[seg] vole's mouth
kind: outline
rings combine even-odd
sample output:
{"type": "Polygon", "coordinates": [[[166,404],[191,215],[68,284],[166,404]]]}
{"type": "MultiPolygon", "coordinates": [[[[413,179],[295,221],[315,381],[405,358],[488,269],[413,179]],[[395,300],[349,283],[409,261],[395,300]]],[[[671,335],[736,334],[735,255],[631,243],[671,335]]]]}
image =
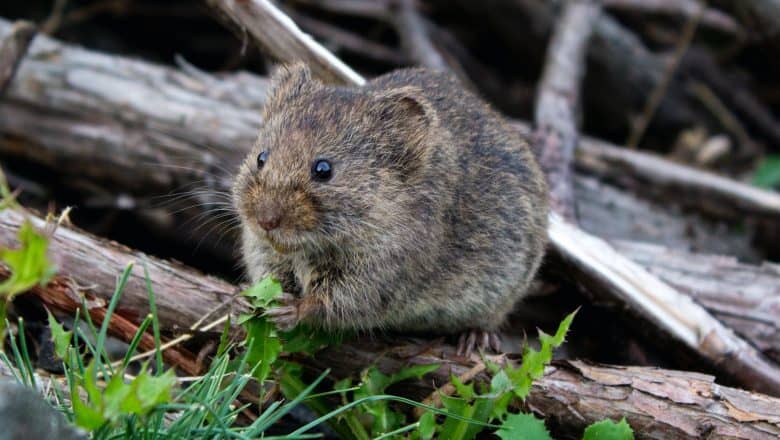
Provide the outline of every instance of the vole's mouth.
{"type": "Polygon", "coordinates": [[[273,231],[271,232],[265,232],[262,234],[265,239],[271,246],[275,251],[280,253],[285,254],[293,252],[298,249],[301,245],[293,240],[286,240],[277,232],[273,231]]]}
{"type": "Polygon", "coordinates": [[[277,252],[284,254],[291,252],[293,250],[291,246],[279,242],[270,235],[266,233],[266,239],[274,250],[277,252]]]}

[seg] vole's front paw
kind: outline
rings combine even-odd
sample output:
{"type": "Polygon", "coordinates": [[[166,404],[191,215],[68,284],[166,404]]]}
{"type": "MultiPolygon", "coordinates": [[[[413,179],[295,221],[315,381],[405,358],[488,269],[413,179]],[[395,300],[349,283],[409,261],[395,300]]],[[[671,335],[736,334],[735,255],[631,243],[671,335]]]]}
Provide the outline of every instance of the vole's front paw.
{"type": "Polygon", "coordinates": [[[461,356],[470,357],[475,350],[479,352],[484,351],[489,349],[497,353],[501,351],[501,341],[498,333],[480,329],[471,329],[464,332],[460,335],[456,353],[461,356]]]}
{"type": "Polygon", "coordinates": [[[284,293],[277,299],[279,305],[270,309],[266,310],[264,314],[270,321],[274,323],[279,330],[286,331],[292,330],[304,317],[302,311],[302,299],[288,293],[284,293]]]}

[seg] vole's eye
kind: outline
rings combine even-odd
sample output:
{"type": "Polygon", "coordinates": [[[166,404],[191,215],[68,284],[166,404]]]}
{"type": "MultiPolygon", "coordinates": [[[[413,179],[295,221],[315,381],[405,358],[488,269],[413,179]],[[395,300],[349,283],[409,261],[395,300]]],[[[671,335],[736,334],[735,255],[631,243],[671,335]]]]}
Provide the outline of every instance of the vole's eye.
{"type": "Polygon", "coordinates": [[[320,181],[326,181],[330,179],[332,175],[332,168],[331,164],[328,160],[322,159],[317,159],[313,164],[311,174],[314,179],[320,181]]]}
{"type": "Polygon", "coordinates": [[[258,154],[257,161],[257,166],[258,170],[262,169],[268,159],[268,154],[265,150],[258,154]]]}

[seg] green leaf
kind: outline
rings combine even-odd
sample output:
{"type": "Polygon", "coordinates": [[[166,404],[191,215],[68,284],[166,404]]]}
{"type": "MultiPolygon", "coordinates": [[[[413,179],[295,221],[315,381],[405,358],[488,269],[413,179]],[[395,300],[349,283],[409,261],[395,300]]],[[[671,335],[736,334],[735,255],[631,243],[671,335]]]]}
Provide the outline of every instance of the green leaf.
{"type": "Polygon", "coordinates": [[[527,346],[525,347],[522,362],[518,368],[507,367],[506,372],[514,387],[515,394],[521,399],[525,399],[530,392],[533,381],[541,377],[544,373],[545,366],[552,360],[552,350],[563,344],[567,333],[577,311],[575,311],[566,316],[559,326],[554,336],[551,336],[539,330],[540,349],[537,351],[527,346]]]}
{"type": "Polygon", "coordinates": [[[176,383],[176,376],[174,370],[170,369],[163,374],[156,377],[144,371],[132,381],[136,394],[141,404],[141,414],[146,414],[158,405],[171,401],[171,395],[173,387],[176,383]]]}
{"type": "Polygon", "coordinates": [[[265,309],[269,307],[273,302],[277,298],[282,294],[282,288],[280,283],[276,280],[269,276],[242,292],[241,294],[249,298],[254,307],[265,309]]]}
{"type": "Polygon", "coordinates": [[[55,269],[48,260],[46,253],[48,242],[47,238],[36,231],[29,222],[25,222],[20,228],[18,235],[20,246],[16,250],[6,249],[0,250],[0,259],[10,268],[11,276],[0,284],[0,297],[5,296],[7,300],[19,293],[26,291],[38,284],[45,284],[55,274],[55,269]]]}
{"type": "Polygon", "coordinates": [[[99,410],[91,407],[80,400],[77,395],[72,397],[72,402],[76,424],[81,427],[90,430],[95,430],[103,425],[107,421],[99,410]]]}
{"type": "Polygon", "coordinates": [[[760,187],[767,188],[771,188],[780,186],[780,155],[769,155],[764,158],[755,171],[753,175],[753,184],[760,187]]]}
{"type": "Polygon", "coordinates": [[[543,421],[538,419],[530,414],[512,414],[507,417],[502,426],[496,433],[501,440],[553,440],[546,428],[543,421]]]}
{"type": "Polygon", "coordinates": [[[262,317],[256,317],[244,323],[247,333],[247,360],[253,367],[252,374],[258,381],[262,382],[267,378],[271,371],[273,363],[277,360],[279,354],[282,350],[282,343],[276,335],[273,324],[262,317]]]}
{"type": "Polygon", "coordinates": [[[432,439],[435,433],[436,427],[436,421],[434,413],[430,412],[426,412],[420,417],[418,429],[419,437],[422,440],[428,440],[432,439]]]}
{"type": "Polygon", "coordinates": [[[53,341],[55,348],[55,352],[58,357],[59,358],[64,360],[69,348],[73,332],[71,331],[65,331],[63,326],[54,318],[52,314],[47,311],[48,317],[48,321],[53,341]]]}
{"type": "Polygon", "coordinates": [[[451,375],[451,381],[454,386],[457,393],[461,398],[467,400],[465,401],[470,401],[474,399],[476,395],[473,383],[467,385],[463,384],[457,376],[451,375]]]}
{"type": "Polygon", "coordinates": [[[634,440],[633,430],[624,417],[620,422],[616,423],[608,419],[594,423],[587,427],[583,436],[583,440],[634,440]]]}
{"type": "Polygon", "coordinates": [[[313,354],[321,348],[325,346],[329,346],[338,345],[339,341],[331,335],[316,329],[303,325],[297,325],[293,330],[286,332],[282,332],[281,336],[284,342],[284,351],[292,353],[302,353],[313,354]]]}

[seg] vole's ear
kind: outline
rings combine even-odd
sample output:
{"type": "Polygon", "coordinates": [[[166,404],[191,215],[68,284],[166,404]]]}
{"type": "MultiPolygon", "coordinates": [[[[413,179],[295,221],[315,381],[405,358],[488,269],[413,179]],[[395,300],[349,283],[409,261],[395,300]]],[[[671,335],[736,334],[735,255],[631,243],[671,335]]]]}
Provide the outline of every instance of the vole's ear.
{"type": "Polygon", "coordinates": [[[271,75],[271,82],[270,91],[267,98],[266,105],[266,109],[276,109],[282,104],[309,91],[319,83],[312,78],[311,71],[305,63],[301,62],[296,62],[291,64],[280,65],[274,69],[271,75]]]}
{"type": "Polygon", "coordinates": [[[402,87],[378,93],[375,97],[375,105],[373,109],[373,117],[378,119],[379,127],[385,138],[389,139],[391,143],[400,146],[396,158],[403,162],[418,161],[423,158],[427,149],[424,144],[426,139],[438,124],[438,118],[436,110],[423,94],[422,90],[413,86],[402,87]]]}

